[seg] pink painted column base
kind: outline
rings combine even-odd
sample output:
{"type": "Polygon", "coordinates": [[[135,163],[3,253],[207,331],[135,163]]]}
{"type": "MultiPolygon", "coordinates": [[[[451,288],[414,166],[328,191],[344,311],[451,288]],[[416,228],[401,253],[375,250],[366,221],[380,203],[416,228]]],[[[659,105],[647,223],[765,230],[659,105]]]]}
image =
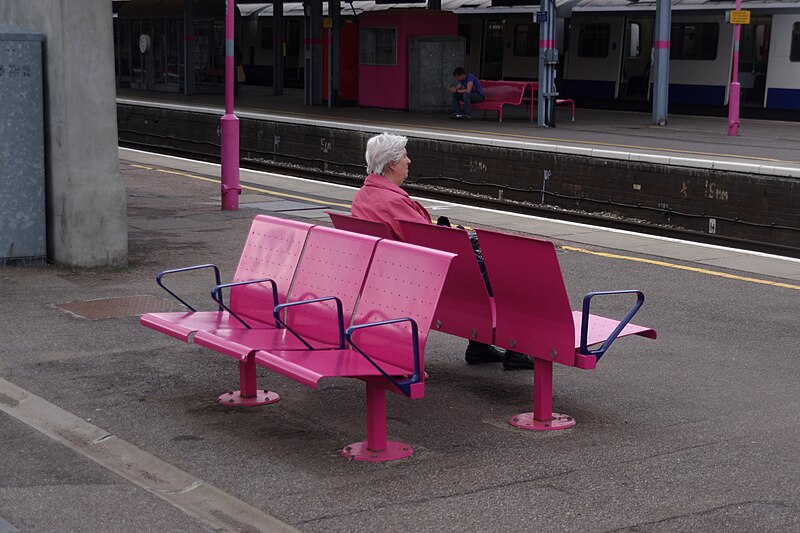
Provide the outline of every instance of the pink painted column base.
{"type": "Polygon", "coordinates": [[[221,176],[222,210],[238,210],[238,197],[241,191],[239,177],[239,119],[231,113],[223,116],[220,121],[221,125],[221,143],[222,147],[221,156],[222,169],[221,176]]]}
{"type": "Polygon", "coordinates": [[[573,426],[577,423],[573,418],[567,415],[552,412],[552,382],[553,362],[535,357],[534,362],[534,412],[524,413],[512,417],[509,422],[512,426],[529,430],[552,430],[565,429],[573,426]]]}
{"type": "Polygon", "coordinates": [[[739,115],[740,107],[740,82],[735,81],[730,84],[729,107],[729,113],[728,136],[738,136],[738,132],[740,124],[740,119],[739,115]]]}
{"type": "Polygon", "coordinates": [[[280,395],[274,392],[266,390],[260,390],[256,388],[256,368],[255,361],[252,357],[248,357],[248,360],[239,362],[240,382],[240,390],[228,392],[219,396],[218,401],[224,405],[242,407],[258,406],[271,404],[280,400],[280,395]]]}
{"type": "Polygon", "coordinates": [[[413,449],[407,444],[386,440],[386,390],[373,382],[366,382],[367,410],[367,441],[358,442],[345,447],[342,451],[342,455],[352,460],[371,462],[382,462],[404,458],[413,454],[413,449]]]}

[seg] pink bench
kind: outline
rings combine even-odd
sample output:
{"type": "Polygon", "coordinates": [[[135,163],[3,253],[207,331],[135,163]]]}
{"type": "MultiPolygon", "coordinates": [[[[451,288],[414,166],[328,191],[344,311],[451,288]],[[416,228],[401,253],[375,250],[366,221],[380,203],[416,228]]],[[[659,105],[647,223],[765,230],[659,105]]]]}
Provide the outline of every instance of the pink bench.
{"type": "Polygon", "coordinates": [[[582,312],[572,312],[553,242],[478,229],[478,236],[491,280],[497,311],[496,345],[534,356],[534,412],[514,416],[509,422],[516,427],[539,430],[559,429],[573,426],[576,422],[572,417],[552,412],[552,363],[592,370],[598,361],[617,338],[632,335],[656,339],[656,330],[629,323],[644,301],[643,292],[630,290],[589,293],[584,297],[582,312]],[[590,314],[590,303],[593,297],[614,294],[636,294],[636,301],[622,321],[590,314]],[[520,273],[527,273],[521,280],[520,273]]]}
{"type": "Polygon", "coordinates": [[[230,303],[227,310],[220,305],[215,311],[198,311],[166,285],[166,278],[195,271],[214,270],[216,287],[221,283],[219,268],[212,264],[199,265],[163,271],[157,275],[156,282],[165,290],[188,308],[188,312],[158,313],[149,313],[142,316],[141,324],[186,342],[197,330],[223,328],[246,329],[252,326],[262,327],[274,323],[271,314],[263,315],[263,308],[269,309],[284,301],[310,226],[312,225],[260,215],[254,219],[236,271],[233,277],[233,282],[249,281],[244,285],[230,287],[230,303]],[[251,280],[264,280],[256,284],[251,280]]]}
{"type": "Polygon", "coordinates": [[[445,333],[487,344],[493,344],[495,323],[495,300],[489,296],[466,230],[407,221],[400,221],[403,240],[414,244],[457,254],[450,268],[434,317],[434,328],[445,333]]]}
{"type": "MultiPolygon", "coordinates": [[[[279,395],[255,389],[255,367],[260,365],[315,389],[325,377],[351,377],[365,381],[367,390],[367,440],[347,447],[342,453],[353,460],[382,461],[408,456],[412,453],[411,446],[386,441],[385,391],[389,390],[416,399],[424,395],[424,349],[433,313],[453,254],[333,229],[309,226],[300,247],[302,251],[286,284],[291,290],[279,292],[280,306],[262,301],[258,311],[239,321],[241,297],[233,298],[233,294],[263,286],[264,280],[244,280],[215,287],[212,294],[222,308],[217,311],[143,315],[141,323],[174,337],[175,320],[185,329],[193,330],[195,342],[239,361],[241,391],[220,396],[220,401],[228,405],[259,405],[278,401],[279,395]],[[231,302],[228,307],[222,300],[222,289],[231,289],[231,302]],[[199,319],[217,314],[217,319],[199,319]]],[[[284,233],[286,221],[258,216],[239,265],[258,259],[247,255],[258,248],[254,241],[265,242],[265,236],[284,233]]],[[[274,248],[260,249],[266,259],[270,253],[280,254],[281,250],[274,248]]],[[[268,274],[267,269],[257,268],[259,275],[268,274]]],[[[186,341],[191,335],[176,336],[186,341]]]]}
{"type": "Polygon", "coordinates": [[[534,357],[534,412],[516,416],[508,421],[516,427],[539,430],[568,428],[575,424],[574,418],[552,412],[552,363],[592,370],[598,361],[617,338],[632,335],[656,339],[656,330],[629,323],[644,301],[642,291],[618,291],[591,293],[585,297],[583,312],[572,312],[553,243],[533,238],[481,230],[477,231],[493,292],[493,298],[487,292],[467,233],[463,230],[413,222],[400,221],[403,240],[419,245],[458,254],[449,271],[434,317],[434,328],[440,331],[517,351],[534,357]],[[597,295],[636,293],[637,299],[627,316],[618,321],[589,313],[590,300],[597,295]],[[589,349],[599,344],[601,348],[589,349]]]}
{"type": "Polygon", "coordinates": [[[484,90],[484,100],[479,103],[473,103],[472,108],[479,110],[491,110],[498,111],[499,117],[499,122],[502,122],[503,112],[503,107],[507,105],[517,106],[522,105],[525,88],[524,84],[519,83],[493,82],[480,80],[481,85],[484,90]]]}

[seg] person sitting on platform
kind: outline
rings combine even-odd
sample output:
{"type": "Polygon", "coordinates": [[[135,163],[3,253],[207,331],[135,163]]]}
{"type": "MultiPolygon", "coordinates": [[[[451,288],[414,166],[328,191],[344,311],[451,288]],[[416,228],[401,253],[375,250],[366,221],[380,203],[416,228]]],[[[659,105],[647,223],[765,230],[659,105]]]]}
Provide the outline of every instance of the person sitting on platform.
{"type": "MultiPolygon", "coordinates": [[[[430,215],[423,206],[409,197],[408,193],[400,187],[408,175],[410,162],[406,149],[407,137],[385,133],[369,139],[365,153],[368,173],[363,185],[357,192],[352,203],[351,212],[352,216],[376,222],[382,222],[388,225],[396,239],[400,240],[400,231],[399,220],[432,223],[430,215]]],[[[467,364],[477,364],[502,361],[505,369],[533,369],[533,359],[523,354],[509,350],[504,353],[501,349],[491,345],[470,340],[464,356],[467,364]]],[[[470,236],[483,277],[490,295],[491,289],[476,235],[470,231],[470,236]]],[[[440,224],[449,226],[449,221],[444,217],[440,217],[440,224]]]]}
{"type": "Polygon", "coordinates": [[[453,113],[452,118],[469,120],[471,118],[472,104],[482,102],[485,97],[484,91],[478,79],[474,74],[467,73],[463,67],[458,67],[452,72],[457,82],[456,86],[448,87],[448,91],[452,93],[452,109],[453,113]],[[463,102],[463,115],[460,108],[460,102],[463,102]]]}

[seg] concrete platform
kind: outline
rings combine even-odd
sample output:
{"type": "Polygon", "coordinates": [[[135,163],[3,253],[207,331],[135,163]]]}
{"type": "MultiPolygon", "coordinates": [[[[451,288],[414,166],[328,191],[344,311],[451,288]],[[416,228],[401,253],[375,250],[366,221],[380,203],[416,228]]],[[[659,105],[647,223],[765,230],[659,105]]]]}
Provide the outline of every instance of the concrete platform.
{"type": "MultiPolygon", "coordinates": [[[[389,399],[389,436],[415,445],[414,457],[381,465],[349,463],[338,454],[342,446],[363,436],[363,389],[357,381],[329,380],[316,392],[281,377],[262,373],[260,385],[279,391],[283,400],[266,408],[230,409],[215,402],[217,396],[237,383],[237,367],[229,359],[142,328],[136,315],[88,320],[61,310],[59,304],[146,295],[165,298],[152,279],[158,270],[214,260],[231,276],[253,215],[263,212],[298,218],[328,208],[345,209],[353,190],[248,172],[241,176],[250,208],[219,212],[218,170],[211,165],[123,151],[121,170],[127,182],[130,266],[122,271],[69,271],[54,267],[1,269],[3,285],[0,372],[0,518],[20,531],[347,531],[652,531],[695,530],[790,531],[800,529],[800,397],[796,394],[800,363],[795,336],[800,299],[800,263],[792,260],[581,227],[430,202],[437,212],[451,210],[464,223],[496,227],[554,238],[573,305],[589,290],[641,288],[648,298],[636,322],[657,328],[658,341],[636,338],[618,341],[595,370],[556,369],[554,408],[578,419],[574,429],[534,434],[509,426],[508,417],[531,409],[532,373],[503,370],[497,365],[465,366],[463,358],[464,341],[440,334],[430,337],[426,358],[429,380],[425,399],[413,402],[395,396],[389,399]],[[286,193],[320,209],[286,211],[286,193]]],[[[207,300],[207,286],[187,281],[178,286],[199,301],[207,300]]],[[[610,303],[602,311],[618,312],[610,303]]]]}

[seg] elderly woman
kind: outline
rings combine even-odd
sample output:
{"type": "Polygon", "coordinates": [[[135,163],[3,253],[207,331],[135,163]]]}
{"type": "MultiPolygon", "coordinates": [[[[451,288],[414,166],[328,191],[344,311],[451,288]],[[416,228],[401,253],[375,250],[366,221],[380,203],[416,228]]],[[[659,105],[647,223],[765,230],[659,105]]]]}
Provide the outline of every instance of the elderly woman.
{"type": "MultiPolygon", "coordinates": [[[[410,161],[406,149],[407,137],[385,133],[370,138],[367,144],[366,157],[368,175],[362,187],[356,194],[352,203],[351,212],[354,217],[387,224],[396,238],[400,238],[399,220],[403,220],[432,223],[430,215],[422,205],[412,199],[400,186],[408,176],[410,161]]],[[[505,369],[533,369],[533,360],[527,356],[511,351],[503,351],[491,345],[470,341],[464,356],[468,364],[478,364],[490,362],[503,362],[505,369]]],[[[474,239],[474,248],[489,292],[491,292],[476,239],[474,239]]]]}
{"type": "Polygon", "coordinates": [[[367,170],[368,174],[362,188],[356,193],[351,210],[353,217],[387,223],[396,239],[399,239],[400,231],[398,220],[406,220],[431,223],[430,216],[423,206],[409,197],[408,193],[399,187],[407,177],[411,161],[405,148],[407,141],[406,137],[384,133],[368,140],[366,152],[367,170]]]}

